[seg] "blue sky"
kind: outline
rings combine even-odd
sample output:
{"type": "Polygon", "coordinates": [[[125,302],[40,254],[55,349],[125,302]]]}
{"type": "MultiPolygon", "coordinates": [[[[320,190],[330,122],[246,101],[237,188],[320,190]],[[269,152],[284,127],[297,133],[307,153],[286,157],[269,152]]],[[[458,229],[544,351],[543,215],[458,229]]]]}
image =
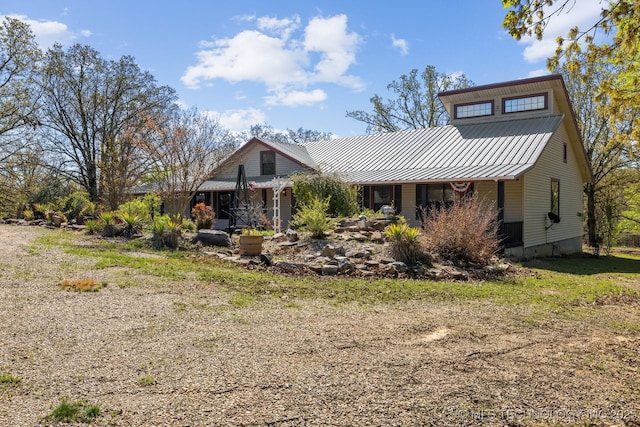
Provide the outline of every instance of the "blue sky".
{"type": "Polygon", "coordinates": [[[243,130],[255,123],[267,123],[278,129],[308,128],[346,136],[364,134],[366,125],[344,116],[347,110],[370,110],[369,99],[375,94],[388,98],[387,84],[413,69],[433,65],[440,72],[463,73],[477,85],[493,83],[546,74],[545,61],[555,48],[555,36],[564,35],[571,26],[593,22],[601,9],[600,0],[577,0],[576,5],[553,19],[544,41],[515,41],[500,26],[506,13],[499,0],[414,0],[378,1],[239,0],[179,1],[1,0],[0,15],[17,17],[29,23],[43,50],[57,41],[66,46],[77,43],[90,45],[106,58],[114,59],[131,54],[142,69],[149,70],[161,85],[168,85],[176,89],[181,103],[215,115],[230,130],[243,130]]]}

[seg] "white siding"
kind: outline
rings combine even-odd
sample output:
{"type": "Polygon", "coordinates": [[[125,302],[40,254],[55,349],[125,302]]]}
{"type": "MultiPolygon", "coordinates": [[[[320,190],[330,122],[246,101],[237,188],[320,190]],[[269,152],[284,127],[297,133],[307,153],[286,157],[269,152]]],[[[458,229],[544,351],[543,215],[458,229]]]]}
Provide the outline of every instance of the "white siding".
{"type": "Polygon", "coordinates": [[[505,181],[504,186],[505,199],[504,216],[504,222],[518,222],[523,221],[523,212],[524,208],[523,195],[523,179],[512,181],[505,181]]]}
{"type": "Polygon", "coordinates": [[[561,126],[546,147],[533,170],[526,174],[523,179],[525,199],[524,204],[524,247],[530,247],[582,236],[582,219],[581,215],[583,206],[582,179],[573,150],[567,149],[567,163],[563,162],[563,144],[568,142],[568,138],[565,128],[561,126]],[[546,215],[550,210],[551,199],[550,190],[552,178],[560,181],[560,223],[555,224],[548,228],[549,222],[546,215]]]}
{"type": "MultiPolygon", "coordinates": [[[[217,178],[224,179],[235,179],[237,175],[237,169],[239,164],[244,164],[246,176],[260,176],[260,167],[261,157],[260,152],[269,150],[261,144],[257,144],[247,150],[241,158],[236,162],[227,166],[217,174],[217,178]]],[[[305,170],[300,164],[276,152],[276,175],[285,176],[295,172],[305,170]]]]}
{"type": "Polygon", "coordinates": [[[401,215],[406,219],[407,223],[411,226],[421,226],[420,221],[416,217],[416,184],[402,184],[401,189],[402,194],[402,198],[401,215]]]}
{"type": "Polygon", "coordinates": [[[484,199],[488,201],[492,201],[494,203],[494,207],[497,208],[497,182],[493,181],[481,181],[474,183],[474,192],[480,199],[484,199]]]}

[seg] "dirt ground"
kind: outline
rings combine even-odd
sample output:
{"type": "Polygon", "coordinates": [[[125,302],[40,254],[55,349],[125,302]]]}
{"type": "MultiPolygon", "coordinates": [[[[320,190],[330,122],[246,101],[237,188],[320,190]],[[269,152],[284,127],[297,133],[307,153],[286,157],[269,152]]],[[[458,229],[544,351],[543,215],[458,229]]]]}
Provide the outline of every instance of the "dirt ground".
{"type": "Polygon", "coordinates": [[[613,322],[639,321],[638,306],[603,306],[590,316],[570,318],[552,314],[539,315],[531,306],[507,306],[480,301],[456,302],[404,302],[391,305],[336,305],[324,300],[265,300],[241,308],[229,303],[231,294],[216,284],[205,286],[190,278],[177,280],[159,279],[120,268],[92,269],[93,259],[73,256],[33,241],[46,230],[0,225],[0,374],[21,378],[17,384],[0,383],[0,426],[31,426],[51,423],[45,417],[63,398],[82,399],[100,406],[102,413],[93,426],[404,426],[489,425],[500,426],[559,425],[640,425],[640,332],[611,328],[613,322]],[[57,286],[63,279],[85,275],[111,284],[127,275],[135,286],[109,286],[96,293],[67,292],[57,286]]]}

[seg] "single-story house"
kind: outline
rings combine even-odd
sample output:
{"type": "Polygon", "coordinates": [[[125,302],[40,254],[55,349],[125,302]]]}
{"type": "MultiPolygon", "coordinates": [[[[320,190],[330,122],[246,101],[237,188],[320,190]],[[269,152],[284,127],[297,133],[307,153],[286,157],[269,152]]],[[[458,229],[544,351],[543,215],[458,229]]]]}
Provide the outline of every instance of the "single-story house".
{"type": "Polygon", "coordinates": [[[420,221],[417,208],[451,201],[459,194],[471,191],[493,200],[498,209],[506,255],[529,257],[577,252],[581,250],[583,229],[583,186],[592,176],[563,79],[559,74],[443,92],[438,95],[450,115],[451,123],[446,126],[326,140],[297,145],[277,143],[253,138],[238,149],[222,163],[213,177],[202,185],[194,201],[211,205],[216,213],[216,228],[227,228],[238,175],[239,165],[243,165],[250,190],[266,205],[267,213],[285,228],[295,207],[288,176],[295,172],[320,169],[325,172],[337,172],[345,181],[361,186],[363,206],[376,210],[391,203],[409,222],[417,225],[420,221]]]}

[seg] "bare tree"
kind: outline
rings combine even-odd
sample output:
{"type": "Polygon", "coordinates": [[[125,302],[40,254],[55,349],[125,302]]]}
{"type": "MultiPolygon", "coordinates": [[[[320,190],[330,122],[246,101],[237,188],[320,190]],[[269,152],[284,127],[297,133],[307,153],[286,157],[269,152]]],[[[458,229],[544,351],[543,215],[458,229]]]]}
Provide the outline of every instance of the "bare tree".
{"type": "Polygon", "coordinates": [[[137,154],[138,147],[132,144],[133,139],[127,135],[136,132],[142,125],[142,116],[157,115],[170,108],[175,98],[175,91],[169,87],[156,85],[155,79],[150,73],[141,71],[131,56],[124,56],[117,61],[103,59],[98,52],[90,47],[76,44],[65,51],[58,44],[47,52],[42,74],[43,102],[43,122],[48,131],[47,136],[54,150],[61,155],[65,162],[63,171],[67,177],[81,185],[89,194],[92,202],[108,202],[109,208],[114,209],[122,200],[128,189],[134,185],[144,171],[143,164],[146,159],[137,154]]]}
{"type": "Polygon", "coordinates": [[[17,19],[6,17],[0,27],[0,137],[25,125],[38,123],[35,115],[36,105],[34,80],[37,64],[41,54],[34,37],[28,25],[17,19]]]}
{"type": "Polygon", "coordinates": [[[15,169],[18,165],[23,164],[24,156],[20,157],[29,145],[30,139],[23,131],[37,125],[38,121],[36,116],[37,106],[37,90],[33,83],[38,60],[41,55],[33,34],[28,25],[17,19],[6,17],[0,26],[0,215],[15,214],[14,210],[25,201],[20,188],[22,183],[15,169]]]}
{"type": "Polygon", "coordinates": [[[370,113],[362,110],[348,111],[345,115],[367,124],[367,133],[389,132],[445,125],[450,121],[448,115],[437,95],[443,91],[459,89],[473,86],[472,82],[463,74],[455,76],[439,72],[432,66],[427,66],[423,72],[418,77],[418,70],[414,69],[407,75],[402,75],[399,81],[394,81],[386,87],[395,93],[396,97],[385,101],[377,94],[370,99],[374,111],[370,113]]]}
{"type": "Polygon", "coordinates": [[[288,129],[285,131],[279,131],[275,129],[271,125],[264,123],[266,124],[256,124],[250,127],[248,135],[245,135],[245,140],[256,137],[270,141],[283,143],[296,144],[302,144],[308,142],[331,139],[334,135],[330,132],[325,132],[307,129],[301,127],[296,130],[288,129]]]}
{"type": "Polygon", "coordinates": [[[181,215],[185,214],[193,197],[198,189],[209,177],[222,160],[236,147],[225,129],[221,127],[217,120],[207,115],[199,113],[197,109],[193,108],[188,110],[177,110],[163,122],[157,118],[147,117],[146,126],[150,131],[145,138],[137,141],[144,149],[153,163],[153,172],[150,176],[155,190],[159,193],[165,204],[165,209],[168,213],[181,215]]]}

